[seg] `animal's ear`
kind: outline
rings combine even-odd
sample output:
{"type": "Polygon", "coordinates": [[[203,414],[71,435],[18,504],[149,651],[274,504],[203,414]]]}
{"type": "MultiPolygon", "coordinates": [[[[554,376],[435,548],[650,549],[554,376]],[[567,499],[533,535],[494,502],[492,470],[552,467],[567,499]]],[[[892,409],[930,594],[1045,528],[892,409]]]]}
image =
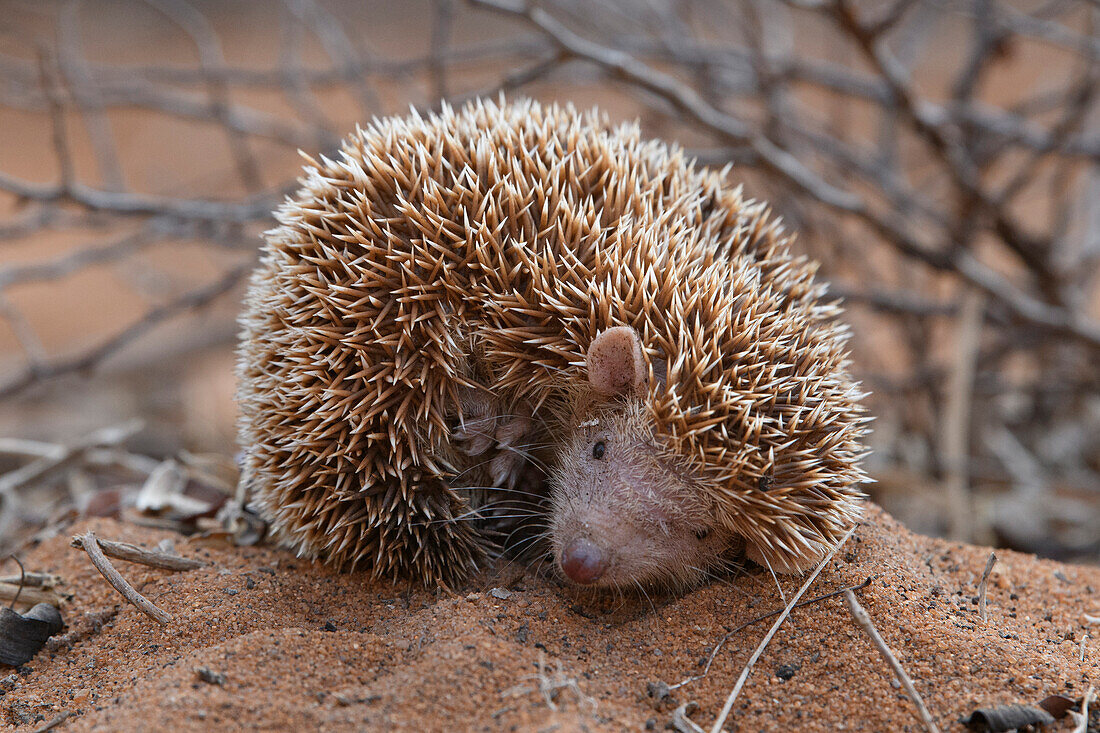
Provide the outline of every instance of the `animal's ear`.
{"type": "Polygon", "coordinates": [[[647,382],[648,372],[640,340],[635,330],[625,325],[605,330],[594,339],[588,349],[586,360],[589,382],[595,391],[606,396],[611,396],[644,390],[647,382]]]}

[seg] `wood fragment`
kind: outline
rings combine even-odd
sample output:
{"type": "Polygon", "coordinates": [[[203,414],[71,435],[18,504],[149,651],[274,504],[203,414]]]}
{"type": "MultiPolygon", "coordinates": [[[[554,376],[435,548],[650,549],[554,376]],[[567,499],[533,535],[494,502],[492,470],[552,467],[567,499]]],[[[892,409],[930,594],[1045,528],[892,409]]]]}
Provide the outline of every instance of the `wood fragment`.
{"type": "Polygon", "coordinates": [[[1091,684],[1082,701],[1080,714],[1074,714],[1075,726],[1072,733],[1087,733],[1089,722],[1089,703],[1095,700],[1095,687],[1091,684]]]}
{"type": "MultiPolygon", "coordinates": [[[[206,566],[205,562],[158,550],[151,550],[128,543],[111,541],[97,538],[96,540],[104,555],[120,560],[137,563],[166,570],[184,571],[197,569],[206,566]]],[[[74,536],[71,541],[71,546],[80,549],[84,549],[84,537],[74,536]]]]}
{"type": "Polygon", "coordinates": [[[60,576],[48,573],[34,572],[28,572],[23,575],[14,575],[0,576],[0,584],[9,584],[18,585],[21,581],[24,588],[45,588],[57,586],[62,584],[63,580],[60,576]]]}
{"type": "Polygon", "coordinates": [[[979,586],[979,614],[983,625],[987,620],[987,609],[986,596],[987,582],[991,572],[997,560],[995,553],[991,552],[987,561],[979,586]]]}
{"type": "MultiPolygon", "coordinates": [[[[748,661],[737,681],[729,694],[723,707],[712,728],[710,733],[720,733],[733,705],[751,670],[773,637],[800,599],[839,550],[850,538],[854,533],[858,525],[854,525],[820,562],[798,591],[792,598],[748,661]]],[[[846,591],[846,597],[855,598],[851,591],[846,591]]]]}
{"type": "Polygon", "coordinates": [[[18,583],[0,582],[0,602],[14,605],[18,601],[22,605],[32,606],[42,602],[59,608],[63,600],[55,591],[23,586],[21,592],[18,583]]]}
{"type": "Polygon", "coordinates": [[[857,623],[871,639],[883,658],[890,666],[916,707],[918,715],[928,733],[939,733],[939,730],[908,675],[880,635],[869,616],[860,604],[852,592],[848,591],[845,595],[851,614],[857,623]]]}
{"type": "Polygon", "coordinates": [[[47,722],[35,729],[32,733],[45,733],[56,728],[70,718],[74,716],[73,712],[66,711],[59,714],[47,722]]]}
{"type": "Polygon", "coordinates": [[[673,711],[670,723],[673,729],[680,733],[705,733],[703,728],[690,719],[690,715],[697,709],[698,705],[694,702],[690,701],[679,706],[673,711]]]}
{"type": "Polygon", "coordinates": [[[89,531],[82,538],[81,547],[88,555],[92,563],[105,579],[128,601],[151,618],[163,625],[168,624],[172,619],[171,615],[156,606],[137,591],[119,574],[104,554],[93,532],[89,531]]]}
{"type": "Polygon", "coordinates": [[[1028,730],[1054,724],[1056,719],[1048,710],[1028,704],[1006,704],[992,707],[977,709],[961,722],[971,730],[983,731],[985,733],[1005,733],[1009,731],[1028,730]]]}

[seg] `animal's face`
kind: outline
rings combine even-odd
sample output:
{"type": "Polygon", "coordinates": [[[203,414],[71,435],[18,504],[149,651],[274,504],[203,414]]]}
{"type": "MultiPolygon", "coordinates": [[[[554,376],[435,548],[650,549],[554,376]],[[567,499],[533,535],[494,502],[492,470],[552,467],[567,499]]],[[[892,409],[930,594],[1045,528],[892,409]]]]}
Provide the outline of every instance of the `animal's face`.
{"type": "Polygon", "coordinates": [[[716,525],[696,478],[677,457],[665,450],[647,415],[640,345],[631,328],[617,328],[604,332],[594,341],[588,355],[589,379],[599,397],[591,412],[587,410],[562,447],[551,478],[551,540],[556,563],[563,574],[577,584],[600,587],[666,586],[673,590],[698,582],[730,546],[733,537],[716,525]]]}

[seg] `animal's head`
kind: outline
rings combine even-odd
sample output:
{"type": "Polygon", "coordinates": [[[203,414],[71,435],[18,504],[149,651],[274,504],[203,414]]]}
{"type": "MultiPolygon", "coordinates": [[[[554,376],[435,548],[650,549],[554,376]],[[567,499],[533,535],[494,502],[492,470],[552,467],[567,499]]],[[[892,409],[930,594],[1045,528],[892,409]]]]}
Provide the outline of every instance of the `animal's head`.
{"type": "Polygon", "coordinates": [[[702,477],[668,447],[672,443],[660,435],[650,409],[650,371],[638,335],[631,327],[615,327],[604,331],[591,342],[586,359],[589,386],[552,473],[551,543],[560,572],[577,584],[597,587],[666,586],[677,589],[697,582],[720,561],[734,537],[717,523],[709,493],[699,489],[702,477]]]}

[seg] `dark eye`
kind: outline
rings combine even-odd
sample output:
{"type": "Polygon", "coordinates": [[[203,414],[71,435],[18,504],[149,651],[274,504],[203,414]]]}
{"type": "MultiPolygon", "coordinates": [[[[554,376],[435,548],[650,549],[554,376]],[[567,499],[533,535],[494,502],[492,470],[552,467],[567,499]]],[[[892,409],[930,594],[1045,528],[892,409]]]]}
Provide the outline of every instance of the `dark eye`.
{"type": "Polygon", "coordinates": [[[700,541],[705,539],[709,534],[710,528],[702,528],[695,531],[695,535],[700,541]]]}
{"type": "Polygon", "coordinates": [[[597,460],[602,459],[605,454],[606,448],[605,443],[601,441],[594,444],[592,451],[592,457],[597,460]]]}

